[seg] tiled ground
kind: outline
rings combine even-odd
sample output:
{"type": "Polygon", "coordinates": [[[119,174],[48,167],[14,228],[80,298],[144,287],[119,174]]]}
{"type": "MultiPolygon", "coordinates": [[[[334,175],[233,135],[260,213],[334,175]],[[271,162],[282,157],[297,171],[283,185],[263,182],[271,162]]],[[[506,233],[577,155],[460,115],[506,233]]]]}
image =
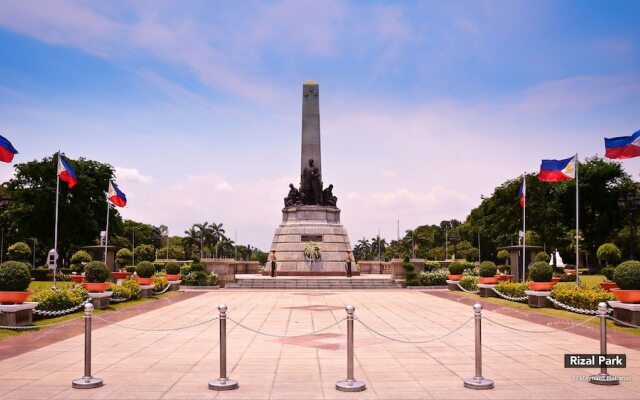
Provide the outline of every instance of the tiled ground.
{"type": "MultiPolygon", "coordinates": [[[[563,369],[563,354],[598,352],[598,341],[566,332],[536,334],[516,331],[484,322],[484,375],[494,380],[496,388],[489,391],[473,391],[462,387],[462,379],[473,376],[473,326],[471,322],[442,341],[420,344],[396,343],[374,335],[356,323],[356,378],[367,382],[368,390],[358,393],[341,393],[334,389],[335,382],[346,377],[346,322],[310,337],[296,338],[275,338],[260,336],[229,321],[228,368],[230,377],[240,381],[240,389],[229,392],[214,392],[207,389],[207,381],[218,377],[218,322],[178,331],[159,333],[127,329],[113,325],[94,330],[94,375],[104,379],[105,387],[89,390],[71,390],[71,380],[83,374],[83,336],[77,336],[0,362],[0,399],[88,399],[92,398],[125,399],[346,399],[640,399],[640,352],[612,345],[609,352],[628,354],[628,369],[616,371],[633,379],[616,387],[601,387],[574,380],[573,376],[594,374],[596,369],[563,369]]],[[[228,304],[230,317],[248,326],[268,333],[294,335],[325,327],[345,317],[344,304],[356,305],[356,314],[363,322],[391,337],[407,340],[427,339],[444,334],[458,327],[473,314],[471,307],[443,298],[406,290],[388,291],[301,292],[220,290],[208,293],[125,320],[120,323],[136,327],[179,327],[203,321],[217,314],[216,306],[222,302],[228,304]]],[[[486,315],[513,328],[546,331],[549,327],[487,311],[486,315]]]]}

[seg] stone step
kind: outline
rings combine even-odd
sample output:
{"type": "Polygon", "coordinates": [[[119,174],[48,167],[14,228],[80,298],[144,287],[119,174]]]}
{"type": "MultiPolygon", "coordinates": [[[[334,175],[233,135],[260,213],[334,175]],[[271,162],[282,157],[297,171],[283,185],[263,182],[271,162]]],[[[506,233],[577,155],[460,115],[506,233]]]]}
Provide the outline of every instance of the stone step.
{"type": "Polygon", "coordinates": [[[307,279],[299,279],[276,278],[277,279],[254,278],[238,279],[236,283],[227,285],[228,288],[251,289],[346,289],[392,289],[398,287],[396,283],[389,279],[371,279],[353,278],[349,279],[345,278],[325,279],[320,279],[311,277],[307,279]]]}

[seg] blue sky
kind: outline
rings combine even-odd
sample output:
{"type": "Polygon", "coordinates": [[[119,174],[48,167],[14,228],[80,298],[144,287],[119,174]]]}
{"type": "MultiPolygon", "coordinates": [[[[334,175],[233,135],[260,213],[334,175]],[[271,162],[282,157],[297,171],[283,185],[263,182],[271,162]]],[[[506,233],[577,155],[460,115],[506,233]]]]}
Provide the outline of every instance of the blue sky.
{"type": "MultiPolygon", "coordinates": [[[[402,229],[451,218],[461,219],[502,181],[537,169],[541,158],[565,158],[578,151],[582,155],[604,154],[602,137],[629,135],[640,128],[640,3],[636,1],[416,1],[412,2],[368,1],[126,1],[0,1],[0,130],[20,151],[17,162],[50,155],[60,148],[71,157],[85,156],[117,166],[117,182],[130,199],[122,215],[151,223],[168,225],[172,234],[179,234],[196,221],[223,222],[230,233],[237,231],[238,241],[268,249],[289,183],[299,180],[301,85],[308,78],[320,82],[324,182],[333,184],[352,241],[381,232],[389,239],[395,238],[397,218],[402,229]]],[[[623,165],[637,180],[640,161],[628,160],[623,165]]],[[[5,180],[11,176],[11,166],[3,166],[0,175],[5,180]]]]}

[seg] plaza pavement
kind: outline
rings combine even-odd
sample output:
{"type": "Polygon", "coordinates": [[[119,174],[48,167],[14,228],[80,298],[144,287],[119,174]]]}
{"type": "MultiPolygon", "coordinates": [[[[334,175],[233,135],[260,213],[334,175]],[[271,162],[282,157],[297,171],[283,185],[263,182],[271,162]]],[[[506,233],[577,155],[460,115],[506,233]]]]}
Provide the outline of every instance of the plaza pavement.
{"type": "MultiPolygon", "coordinates": [[[[170,332],[149,332],[110,325],[94,330],[93,375],[104,379],[105,387],[88,390],[71,389],[71,381],[83,374],[83,336],[79,335],[0,362],[0,399],[340,399],[640,399],[640,352],[611,344],[609,352],[627,354],[627,368],[609,370],[632,379],[615,387],[603,387],[573,380],[574,376],[595,374],[597,369],[563,369],[563,353],[595,353],[599,349],[597,340],[567,332],[531,333],[515,331],[484,321],[483,330],[484,376],[495,380],[495,390],[475,391],[463,388],[462,380],[474,375],[473,320],[441,341],[418,344],[397,343],[374,335],[357,322],[355,326],[355,378],[367,382],[367,391],[357,393],[335,391],[335,382],[346,377],[346,321],[313,336],[293,338],[276,338],[262,336],[228,321],[228,375],[240,382],[240,389],[228,392],[208,391],[207,382],[219,376],[218,322],[170,332]]],[[[267,291],[217,290],[188,299],[118,322],[135,328],[172,328],[196,324],[217,315],[217,304],[228,304],[230,318],[263,332],[286,335],[303,334],[329,325],[345,317],[344,304],[355,304],[357,317],[373,328],[391,337],[406,340],[428,340],[456,329],[473,315],[472,307],[426,293],[403,290],[356,291],[267,291]]],[[[544,331],[554,328],[487,311],[486,316],[516,329],[544,331]]]]}

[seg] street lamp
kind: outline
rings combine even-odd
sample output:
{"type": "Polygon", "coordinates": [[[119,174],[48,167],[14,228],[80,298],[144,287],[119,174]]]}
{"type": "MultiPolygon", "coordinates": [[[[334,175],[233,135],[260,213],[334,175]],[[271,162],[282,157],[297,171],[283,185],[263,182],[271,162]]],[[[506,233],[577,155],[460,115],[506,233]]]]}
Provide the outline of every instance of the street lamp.
{"type": "Polygon", "coordinates": [[[38,240],[34,237],[32,238],[33,242],[33,259],[32,268],[35,269],[36,250],[37,241],[38,240]]]}
{"type": "Polygon", "coordinates": [[[134,226],[133,225],[132,232],[132,266],[135,266],[135,230],[140,227],[134,226]]]}
{"type": "Polygon", "coordinates": [[[630,259],[634,259],[634,243],[635,229],[634,216],[637,211],[640,210],[640,199],[634,192],[630,192],[625,195],[620,197],[618,200],[618,205],[622,210],[627,212],[629,228],[629,247],[630,259]]]}

